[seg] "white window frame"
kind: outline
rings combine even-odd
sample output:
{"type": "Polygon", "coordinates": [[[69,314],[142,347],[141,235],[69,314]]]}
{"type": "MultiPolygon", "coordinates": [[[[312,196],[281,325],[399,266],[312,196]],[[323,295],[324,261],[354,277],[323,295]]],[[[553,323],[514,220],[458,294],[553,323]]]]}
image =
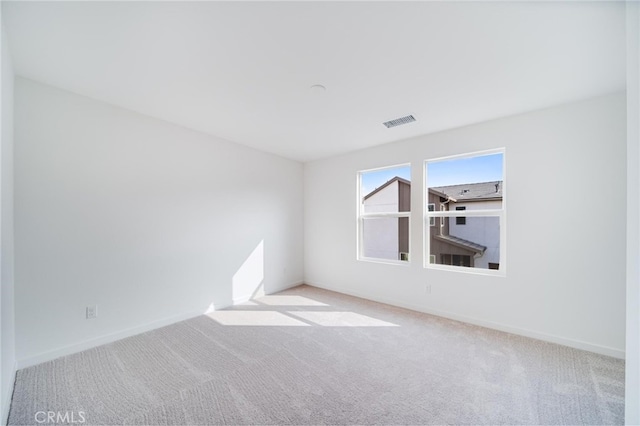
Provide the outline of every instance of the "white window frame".
{"type": "Polygon", "coordinates": [[[506,148],[498,148],[489,150],[467,153],[424,160],[423,173],[425,188],[423,192],[424,202],[423,239],[424,251],[423,260],[424,268],[429,269],[452,271],[481,275],[506,276],[507,255],[506,236],[506,190],[507,186],[506,167],[506,148]],[[492,154],[502,154],[502,199],[501,208],[497,209],[469,210],[444,210],[444,205],[441,204],[441,210],[430,212],[428,208],[428,193],[429,183],[427,179],[428,165],[430,163],[488,155],[492,154]],[[430,247],[430,226],[426,225],[439,216],[441,226],[443,226],[446,218],[463,217],[495,217],[499,218],[500,234],[500,251],[499,270],[438,264],[430,263],[432,257],[430,247]]]}
{"type": "Polygon", "coordinates": [[[387,212],[365,213],[363,196],[367,195],[362,193],[362,175],[367,173],[396,168],[409,167],[411,170],[411,163],[402,163],[394,165],[358,171],[357,176],[357,256],[357,260],[369,262],[408,266],[411,262],[412,243],[411,234],[411,212],[387,212]],[[408,245],[409,243],[409,260],[397,260],[378,258],[366,257],[362,254],[364,246],[364,239],[363,230],[364,220],[370,218],[402,218],[404,217],[408,218],[409,228],[408,245]]]}

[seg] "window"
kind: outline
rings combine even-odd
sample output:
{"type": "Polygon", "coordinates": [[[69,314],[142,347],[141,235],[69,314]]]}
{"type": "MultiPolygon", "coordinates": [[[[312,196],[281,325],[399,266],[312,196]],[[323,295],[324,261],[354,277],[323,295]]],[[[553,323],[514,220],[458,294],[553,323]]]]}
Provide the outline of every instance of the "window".
{"type": "Polygon", "coordinates": [[[442,254],[442,264],[469,267],[471,266],[471,255],[462,255],[442,254]]]}
{"type": "MultiPolygon", "coordinates": [[[[466,217],[462,216],[463,217],[456,217],[456,225],[466,225],[466,217]]],[[[456,206],[455,210],[458,211],[462,211],[466,210],[466,207],[464,206],[456,206]]]]}
{"type": "Polygon", "coordinates": [[[410,257],[409,226],[410,218],[410,200],[411,186],[409,165],[401,165],[378,169],[358,172],[358,194],[359,199],[358,224],[358,258],[362,260],[379,260],[394,263],[405,263],[409,261],[410,257]]]}
{"type": "Polygon", "coordinates": [[[430,226],[439,217],[440,227],[425,227],[425,268],[474,271],[489,274],[505,275],[505,235],[504,228],[506,221],[505,204],[504,149],[431,160],[425,161],[426,191],[425,225],[429,221],[430,226]],[[440,210],[436,211],[430,205],[440,204],[440,210]]]}
{"type": "MultiPolygon", "coordinates": [[[[435,203],[428,203],[427,208],[428,206],[428,211],[431,212],[435,211],[435,203]]],[[[430,217],[429,220],[429,225],[431,226],[435,226],[436,222],[436,221],[435,217],[430,217]]]]}

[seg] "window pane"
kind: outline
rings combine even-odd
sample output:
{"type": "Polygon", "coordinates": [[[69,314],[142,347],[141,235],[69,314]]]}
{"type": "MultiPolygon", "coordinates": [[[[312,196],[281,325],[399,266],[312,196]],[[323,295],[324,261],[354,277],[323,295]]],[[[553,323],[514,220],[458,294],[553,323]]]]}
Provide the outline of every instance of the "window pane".
{"type": "Polygon", "coordinates": [[[500,255],[500,218],[496,216],[483,216],[479,217],[467,217],[465,225],[457,225],[455,217],[442,217],[444,226],[431,228],[430,243],[430,263],[488,269],[499,269],[500,255]]]}
{"type": "Polygon", "coordinates": [[[469,210],[488,209],[501,209],[503,200],[503,153],[484,155],[430,162],[427,163],[427,183],[429,191],[429,198],[428,203],[445,203],[447,210],[465,209],[469,210]]]}
{"type": "Polygon", "coordinates": [[[402,166],[361,173],[361,185],[360,192],[362,197],[363,213],[396,212],[410,212],[410,166],[402,166]]]}
{"type": "Polygon", "coordinates": [[[371,258],[409,261],[409,218],[364,218],[362,222],[362,254],[364,257],[371,258]]]}

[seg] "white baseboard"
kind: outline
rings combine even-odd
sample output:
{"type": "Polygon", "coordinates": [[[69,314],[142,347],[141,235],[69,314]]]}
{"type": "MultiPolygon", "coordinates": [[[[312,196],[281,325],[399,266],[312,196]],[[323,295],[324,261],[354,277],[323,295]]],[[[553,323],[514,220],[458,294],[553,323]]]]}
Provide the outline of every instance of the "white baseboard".
{"type": "MultiPolygon", "coordinates": [[[[29,357],[18,360],[18,369],[25,368],[45,362],[50,361],[63,356],[69,355],[139,334],[169,325],[178,322],[196,317],[203,314],[202,310],[176,315],[119,331],[107,334],[70,345],[58,348],[29,357]]],[[[215,307],[215,310],[224,308],[215,307]]]]}
{"type": "Polygon", "coordinates": [[[621,359],[625,359],[625,350],[613,348],[569,338],[511,326],[499,323],[461,315],[445,311],[435,310],[416,305],[395,300],[377,295],[372,295],[357,291],[305,281],[307,285],[353,296],[395,306],[467,323],[479,326],[535,339],[545,341],[621,359]]]}
{"type": "Polygon", "coordinates": [[[8,424],[8,418],[10,410],[12,399],[16,375],[18,369],[17,362],[14,362],[10,377],[10,389],[7,394],[3,403],[1,412],[0,417],[0,424],[4,425],[8,424]]]}
{"type": "Polygon", "coordinates": [[[233,305],[236,305],[244,303],[252,299],[252,296],[242,296],[244,297],[234,298],[233,301],[233,305]]]}
{"type": "MultiPolygon", "coordinates": [[[[25,368],[45,362],[53,360],[60,357],[76,353],[132,336],[196,317],[205,313],[204,311],[200,310],[185,313],[169,317],[119,331],[107,334],[70,345],[58,348],[29,357],[17,360],[17,369],[25,368]]],[[[218,310],[226,308],[233,305],[243,303],[251,299],[252,296],[235,298],[232,304],[220,305],[214,305],[214,310],[218,310]]],[[[290,288],[303,284],[302,280],[294,283],[288,284],[276,289],[271,289],[269,294],[275,293],[290,288]]]]}
{"type": "Polygon", "coordinates": [[[233,305],[244,303],[255,298],[258,298],[263,296],[280,292],[303,284],[303,281],[296,281],[296,282],[279,286],[276,288],[270,289],[269,292],[264,291],[264,288],[262,288],[257,292],[251,295],[247,295],[238,297],[233,299],[233,305]]]}
{"type": "MultiPolygon", "coordinates": [[[[176,315],[119,331],[107,334],[70,345],[43,352],[37,355],[17,360],[18,369],[25,368],[45,362],[53,360],[60,357],[76,353],[119,340],[189,319],[202,315],[206,312],[202,310],[198,310],[176,315]]],[[[220,310],[231,306],[231,304],[214,305],[214,310],[220,310]]]]}
{"type": "Polygon", "coordinates": [[[287,285],[281,286],[275,289],[271,289],[267,294],[266,292],[267,295],[276,293],[292,288],[305,284],[306,283],[302,280],[291,283],[287,285]]]}

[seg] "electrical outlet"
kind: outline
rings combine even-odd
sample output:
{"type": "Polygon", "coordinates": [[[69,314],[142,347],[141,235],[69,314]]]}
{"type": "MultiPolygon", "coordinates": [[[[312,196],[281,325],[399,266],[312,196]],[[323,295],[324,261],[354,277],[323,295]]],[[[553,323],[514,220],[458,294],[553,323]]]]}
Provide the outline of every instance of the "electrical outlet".
{"type": "Polygon", "coordinates": [[[426,284],[425,287],[425,293],[427,294],[431,294],[431,286],[430,284],[426,284]]]}
{"type": "Polygon", "coordinates": [[[93,319],[97,317],[97,305],[92,305],[94,306],[87,306],[86,309],[86,319],[93,319]]]}

